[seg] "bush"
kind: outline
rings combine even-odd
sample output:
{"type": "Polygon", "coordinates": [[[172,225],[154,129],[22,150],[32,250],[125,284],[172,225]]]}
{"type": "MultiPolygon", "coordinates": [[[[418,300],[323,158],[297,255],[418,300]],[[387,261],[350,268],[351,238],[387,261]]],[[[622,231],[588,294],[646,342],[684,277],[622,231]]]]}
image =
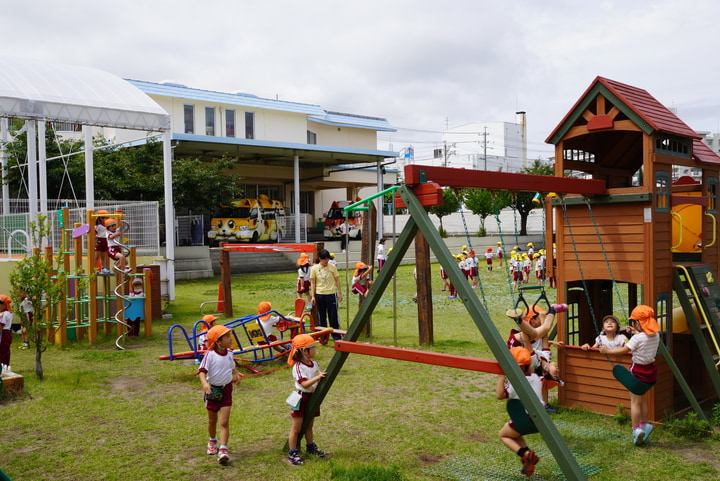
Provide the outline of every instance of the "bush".
{"type": "Polygon", "coordinates": [[[448,234],[446,230],[441,226],[438,228],[438,232],[441,238],[447,238],[448,236],[448,234]]]}
{"type": "Polygon", "coordinates": [[[477,237],[484,237],[487,235],[487,231],[485,227],[480,227],[477,232],[477,237]]]}
{"type": "Polygon", "coordinates": [[[665,424],[675,436],[695,440],[700,440],[711,436],[712,431],[709,423],[698,418],[696,412],[690,412],[684,419],[680,419],[672,417],[667,420],[665,424]]]}
{"type": "Polygon", "coordinates": [[[715,404],[711,410],[710,415],[710,419],[712,424],[716,426],[720,426],[720,404],[715,404]]]}
{"type": "Polygon", "coordinates": [[[629,424],[631,420],[628,412],[626,407],[622,404],[618,404],[616,412],[613,416],[613,420],[615,420],[619,425],[623,426],[629,424]]]}

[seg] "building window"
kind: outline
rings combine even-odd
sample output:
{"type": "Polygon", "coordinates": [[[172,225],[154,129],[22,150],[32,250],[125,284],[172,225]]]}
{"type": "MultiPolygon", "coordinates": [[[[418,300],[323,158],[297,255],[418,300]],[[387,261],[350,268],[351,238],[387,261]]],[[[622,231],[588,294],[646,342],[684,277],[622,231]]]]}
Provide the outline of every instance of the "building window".
{"type": "Polygon", "coordinates": [[[226,109],[225,112],[226,137],[235,137],[235,110],[231,109],[226,109]]]}
{"type": "Polygon", "coordinates": [[[691,150],[691,141],[687,139],[660,133],[655,135],[655,152],[673,155],[686,158],[690,158],[691,150]]]}
{"type": "Polygon", "coordinates": [[[656,202],[655,207],[657,212],[670,212],[670,185],[671,185],[669,172],[664,171],[657,171],[655,175],[655,196],[656,202]]]}
{"type": "Polygon", "coordinates": [[[307,144],[317,145],[317,134],[313,132],[308,130],[307,133],[307,144]]]}
{"type": "Polygon", "coordinates": [[[215,107],[205,107],[205,117],[206,135],[213,136],[215,135],[215,107]]]}
{"type": "Polygon", "coordinates": [[[254,139],[254,112],[245,112],[245,139],[254,139]]]}
{"type": "Polygon", "coordinates": [[[706,195],[708,199],[707,213],[713,215],[718,213],[718,177],[709,177],[707,180],[707,190],[706,195]]]}
{"type": "Polygon", "coordinates": [[[194,133],[194,105],[186,104],[184,106],[184,115],[185,133],[192,134],[194,133]]]}

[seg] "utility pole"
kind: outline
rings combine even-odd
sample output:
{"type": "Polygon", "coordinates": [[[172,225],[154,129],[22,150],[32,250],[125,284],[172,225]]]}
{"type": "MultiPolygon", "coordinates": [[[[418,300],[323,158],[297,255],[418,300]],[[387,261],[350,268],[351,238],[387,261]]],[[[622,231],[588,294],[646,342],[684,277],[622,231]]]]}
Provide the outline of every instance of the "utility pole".
{"type": "Polygon", "coordinates": [[[483,135],[484,139],[483,141],[484,161],[484,170],[488,171],[487,170],[487,126],[484,126],[484,130],[483,135]]]}

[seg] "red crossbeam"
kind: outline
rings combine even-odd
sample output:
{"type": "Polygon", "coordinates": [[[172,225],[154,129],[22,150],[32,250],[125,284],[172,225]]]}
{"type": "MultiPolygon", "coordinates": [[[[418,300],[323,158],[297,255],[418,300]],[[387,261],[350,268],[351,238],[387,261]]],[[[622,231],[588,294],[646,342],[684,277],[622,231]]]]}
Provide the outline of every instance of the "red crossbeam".
{"type": "Polygon", "coordinates": [[[286,252],[299,252],[314,253],[314,244],[276,244],[272,245],[262,244],[237,244],[223,243],[220,248],[225,251],[242,252],[263,252],[267,251],[286,252]]]}
{"type": "Polygon", "coordinates": [[[373,356],[440,366],[484,372],[495,374],[503,374],[502,369],[497,361],[447,354],[408,349],[345,341],[337,341],[334,343],[336,351],[368,355],[373,356]]]}
{"type": "Polygon", "coordinates": [[[606,193],[605,181],[592,179],[582,179],[548,176],[454,168],[413,165],[405,165],[404,180],[406,184],[413,185],[425,182],[433,182],[448,187],[468,187],[500,190],[521,191],[564,194],[568,193],[593,195],[606,193]],[[420,174],[424,173],[423,179],[420,174]]]}

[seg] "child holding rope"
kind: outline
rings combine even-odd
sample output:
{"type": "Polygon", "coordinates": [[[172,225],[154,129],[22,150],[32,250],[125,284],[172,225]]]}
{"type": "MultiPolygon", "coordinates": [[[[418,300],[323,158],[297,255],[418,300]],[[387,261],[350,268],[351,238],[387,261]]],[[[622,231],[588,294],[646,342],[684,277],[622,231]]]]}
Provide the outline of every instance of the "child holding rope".
{"type": "Polygon", "coordinates": [[[223,325],[218,325],[211,328],[207,335],[208,349],[201,363],[198,373],[203,389],[206,407],[208,414],[208,428],[209,440],[206,451],[208,455],[218,455],[218,462],[222,465],[228,465],[230,461],[227,445],[229,438],[229,423],[232,400],[233,383],[239,383],[240,375],[235,365],[232,348],[232,339],[229,328],[223,325]],[[219,448],[218,445],[217,428],[218,422],[220,425],[219,448]]]}
{"type": "MultiPolygon", "coordinates": [[[[654,363],[660,340],[659,332],[660,330],[653,308],[645,305],[639,305],[632,310],[629,321],[629,327],[633,334],[631,338],[624,346],[612,348],[602,345],[599,349],[601,353],[611,355],[620,355],[632,353],[632,365],[629,371],[636,379],[651,387],[657,380],[657,368],[654,363]]],[[[648,422],[647,391],[640,395],[630,392],[631,412],[633,435],[633,444],[637,446],[646,442],[653,429],[653,425],[648,422]]]]}
{"type": "Polygon", "coordinates": [[[590,347],[589,343],[585,343],[581,347],[585,352],[592,348],[599,348],[603,346],[611,349],[624,346],[628,339],[624,334],[620,332],[620,325],[618,318],[612,315],[608,315],[603,318],[603,331],[596,337],[594,345],[590,347]]]}
{"type": "MultiPolygon", "coordinates": [[[[504,445],[514,452],[521,458],[522,466],[521,473],[528,477],[534,475],[535,466],[540,460],[535,451],[530,450],[523,436],[516,428],[512,420],[502,427],[498,434],[504,445]]],[[[529,350],[523,347],[514,347],[510,351],[516,361],[524,373],[529,384],[537,396],[541,400],[542,381],[538,375],[530,370],[531,359],[531,355],[529,350]]],[[[497,399],[520,399],[512,385],[506,379],[504,374],[499,376],[498,382],[496,388],[496,395],[497,399]]]]}
{"type": "MultiPolygon", "coordinates": [[[[317,387],[317,383],[326,375],[326,371],[320,371],[318,364],[314,359],[318,342],[311,336],[307,334],[299,334],[292,339],[292,349],[288,358],[288,363],[291,367],[296,389],[302,396],[298,409],[291,411],[292,423],[288,440],[288,461],[294,465],[301,465],[305,463],[300,456],[298,446],[298,439],[301,429],[307,405],[317,387]]],[[[313,417],[306,430],[305,435],[307,444],[306,449],[307,454],[324,457],[325,453],[314,442],[313,428],[315,417],[320,416],[320,408],[314,413],[307,413],[313,417]]]]}

